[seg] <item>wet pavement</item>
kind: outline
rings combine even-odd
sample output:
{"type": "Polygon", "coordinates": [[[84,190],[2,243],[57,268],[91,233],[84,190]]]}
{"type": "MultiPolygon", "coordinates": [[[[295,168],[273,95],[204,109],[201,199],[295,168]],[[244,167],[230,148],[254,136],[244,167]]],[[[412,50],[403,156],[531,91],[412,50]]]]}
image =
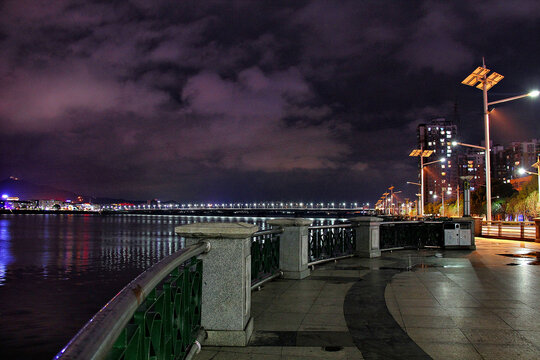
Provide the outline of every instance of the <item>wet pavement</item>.
{"type": "Polygon", "coordinates": [[[262,290],[252,293],[252,315],[254,319],[254,332],[248,347],[204,347],[198,359],[362,359],[540,359],[540,267],[534,266],[540,247],[537,243],[476,238],[477,251],[432,249],[434,250],[384,252],[382,258],[372,259],[353,258],[318,266],[307,279],[298,281],[281,279],[265,284],[262,290]]]}

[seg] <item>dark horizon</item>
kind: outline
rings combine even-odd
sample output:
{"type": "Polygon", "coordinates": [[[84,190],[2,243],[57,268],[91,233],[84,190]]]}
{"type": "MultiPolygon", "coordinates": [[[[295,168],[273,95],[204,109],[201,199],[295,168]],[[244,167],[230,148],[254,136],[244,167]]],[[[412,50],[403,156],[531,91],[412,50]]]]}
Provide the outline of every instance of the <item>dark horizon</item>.
{"type": "MultiPolygon", "coordinates": [[[[418,179],[417,162],[407,154],[416,146],[416,126],[438,116],[456,121],[463,142],[478,144],[483,140],[482,91],[462,85],[461,81],[485,59],[488,68],[506,77],[488,93],[491,100],[522,94],[540,87],[538,60],[540,53],[540,4],[534,0],[471,2],[322,1],[264,2],[241,0],[232,3],[216,1],[132,1],[112,3],[57,0],[44,3],[5,1],[0,6],[0,124],[3,136],[0,145],[0,179],[15,176],[28,181],[98,197],[214,202],[286,200],[293,201],[353,201],[373,203],[391,184],[403,192],[403,198],[414,198],[415,189],[405,184],[418,179]]],[[[491,121],[491,138],[495,144],[540,138],[537,116],[540,100],[525,99],[497,106],[491,121]]]]}

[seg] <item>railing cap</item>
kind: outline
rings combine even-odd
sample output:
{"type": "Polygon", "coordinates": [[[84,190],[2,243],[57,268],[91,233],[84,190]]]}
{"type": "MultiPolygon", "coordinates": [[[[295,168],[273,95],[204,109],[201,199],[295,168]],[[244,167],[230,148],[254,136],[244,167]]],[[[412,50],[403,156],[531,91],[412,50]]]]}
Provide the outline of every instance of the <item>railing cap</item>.
{"type": "Polygon", "coordinates": [[[238,239],[251,237],[251,236],[260,229],[257,225],[240,222],[235,223],[196,223],[175,227],[175,231],[178,235],[192,238],[207,239],[238,239]]]}
{"type": "Polygon", "coordinates": [[[383,220],[383,219],[379,217],[363,216],[364,217],[359,217],[351,218],[350,221],[353,224],[365,223],[376,222],[382,222],[383,220]]]}
{"type": "Polygon", "coordinates": [[[267,221],[267,224],[271,225],[275,225],[283,227],[291,227],[308,226],[312,224],[312,220],[305,219],[301,218],[279,218],[277,219],[272,219],[267,221]]]}

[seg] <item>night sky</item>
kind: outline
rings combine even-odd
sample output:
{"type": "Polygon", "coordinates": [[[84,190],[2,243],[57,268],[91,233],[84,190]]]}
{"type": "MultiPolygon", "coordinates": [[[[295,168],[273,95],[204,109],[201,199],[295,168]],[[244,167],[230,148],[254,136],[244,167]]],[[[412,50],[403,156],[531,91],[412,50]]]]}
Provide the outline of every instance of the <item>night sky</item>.
{"type": "MultiPolygon", "coordinates": [[[[0,180],[12,176],[89,195],[143,199],[216,202],[229,201],[375,201],[391,184],[412,198],[415,190],[404,182],[417,180],[417,162],[407,154],[416,146],[416,125],[440,116],[457,120],[462,141],[479,144],[483,137],[482,92],[459,83],[486,58],[486,66],[506,77],[489,92],[490,100],[521,94],[540,87],[540,2],[536,0],[450,1],[155,1],[120,1],[16,0],[0,2],[0,180]]],[[[539,100],[523,99],[497,107],[492,117],[492,139],[497,143],[540,137],[539,100]]]]}

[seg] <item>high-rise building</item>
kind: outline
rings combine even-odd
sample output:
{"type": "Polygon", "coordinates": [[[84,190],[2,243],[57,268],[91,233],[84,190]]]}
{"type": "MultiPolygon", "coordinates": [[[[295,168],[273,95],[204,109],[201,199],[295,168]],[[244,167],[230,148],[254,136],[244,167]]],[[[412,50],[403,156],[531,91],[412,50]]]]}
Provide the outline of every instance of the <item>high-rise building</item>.
{"type": "Polygon", "coordinates": [[[425,124],[420,124],[417,129],[417,133],[418,147],[427,150],[433,150],[433,154],[424,161],[426,162],[434,161],[444,157],[446,161],[432,164],[425,167],[424,172],[425,199],[426,203],[435,195],[440,196],[443,190],[449,193],[448,198],[455,198],[458,182],[459,168],[456,156],[452,147],[452,141],[455,141],[457,134],[457,126],[451,121],[441,118],[436,118],[425,124]]]}
{"type": "Polygon", "coordinates": [[[482,186],[485,186],[485,153],[484,151],[472,148],[468,148],[458,155],[459,173],[459,177],[466,176],[471,176],[470,182],[470,190],[474,191],[482,186]]]}
{"type": "Polygon", "coordinates": [[[519,168],[529,169],[533,163],[537,162],[537,157],[540,152],[540,139],[530,139],[532,140],[521,142],[512,142],[506,146],[497,145],[492,148],[492,168],[492,182],[497,182],[510,183],[510,180],[522,177],[517,172],[519,168]]]}

